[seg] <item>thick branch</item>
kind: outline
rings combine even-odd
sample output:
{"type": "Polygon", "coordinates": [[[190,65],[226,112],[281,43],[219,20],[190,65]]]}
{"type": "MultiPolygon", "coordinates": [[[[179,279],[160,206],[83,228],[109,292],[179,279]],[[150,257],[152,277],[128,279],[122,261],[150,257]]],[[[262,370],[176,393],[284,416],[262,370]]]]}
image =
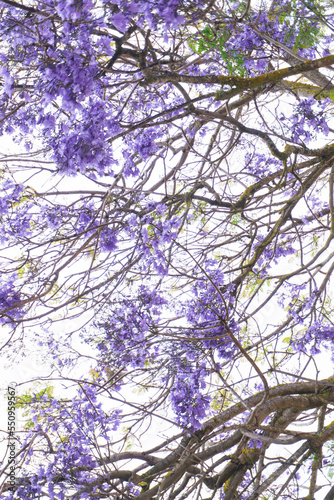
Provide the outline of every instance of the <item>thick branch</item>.
{"type": "MultiPolygon", "coordinates": [[[[314,70],[319,68],[331,66],[334,62],[334,55],[330,55],[319,59],[306,61],[294,66],[273,71],[256,77],[248,78],[244,78],[236,76],[216,75],[206,75],[202,76],[190,75],[182,75],[178,73],[170,72],[161,72],[156,75],[153,74],[142,82],[143,85],[151,85],[159,83],[169,83],[178,82],[198,84],[212,84],[227,85],[231,87],[236,87],[238,91],[243,91],[257,88],[264,85],[275,84],[285,78],[314,70]]],[[[224,90],[217,93],[217,99],[225,98],[224,90]]]]}

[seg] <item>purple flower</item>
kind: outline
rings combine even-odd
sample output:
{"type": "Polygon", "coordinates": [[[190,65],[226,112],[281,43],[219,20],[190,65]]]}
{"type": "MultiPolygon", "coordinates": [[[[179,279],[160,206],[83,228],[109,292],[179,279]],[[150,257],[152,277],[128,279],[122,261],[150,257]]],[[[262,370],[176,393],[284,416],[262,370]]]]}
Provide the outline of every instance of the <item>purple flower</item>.
{"type": "Polygon", "coordinates": [[[99,241],[101,250],[106,252],[110,252],[114,251],[117,247],[117,237],[115,231],[107,227],[102,230],[102,231],[100,235],[100,239],[99,241]]]}
{"type": "Polygon", "coordinates": [[[0,282],[0,313],[2,313],[0,319],[0,323],[2,324],[11,322],[13,320],[18,320],[23,316],[24,312],[23,308],[18,305],[22,302],[23,298],[17,290],[16,291],[18,277],[16,273],[12,273],[11,275],[4,275],[0,282]]]}
{"type": "Polygon", "coordinates": [[[178,361],[175,358],[175,373],[173,383],[171,390],[171,400],[173,409],[176,415],[176,419],[179,424],[193,431],[198,430],[201,426],[201,422],[206,415],[210,402],[210,398],[201,392],[206,386],[205,378],[206,374],[206,370],[204,365],[195,366],[187,363],[183,364],[182,360],[178,361]]]}
{"type": "Polygon", "coordinates": [[[329,131],[328,125],[324,114],[324,110],[328,103],[327,99],[321,102],[317,101],[312,97],[305,99],[301,99],[299,103],[294,108],[293,113],[289,120],[289,129],[292,134],[292,140],[296,142],[303,140],[307,143],[311,141],[315,137],[318,132],[328,135],[329,131]]]}
{"type": "MultiPolygon", "coordinates": [[[[321,353],[320,346],[329,347],[334,353],[334,326],[325,322],[320,320],[313,323],[303,334],[303,335],[294,342],[294,346],[297,351],[305,350],[306,349],[310,349],[311,354],[316,354],[321,353]]],[[[332,354],[332,358],[334,359],[334,354],[332,354]]]]}
{"type": "Polygon", "coordinates": [[[114,15],[113,15],[111,19],[112,23],[116,28],[118,30],[122,32],[125,32],[128,24],[128,20],[122,13],[118,13],[114,15]]]}

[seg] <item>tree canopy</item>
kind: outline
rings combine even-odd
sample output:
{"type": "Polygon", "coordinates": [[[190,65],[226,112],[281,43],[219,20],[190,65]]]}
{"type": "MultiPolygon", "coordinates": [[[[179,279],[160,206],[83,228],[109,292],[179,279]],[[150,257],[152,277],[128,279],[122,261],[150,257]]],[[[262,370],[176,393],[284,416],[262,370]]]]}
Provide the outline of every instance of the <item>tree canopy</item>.
{"type": "Polygon", "coordinates": [[[334,349],[334,309],[332,293],[334,262],[334,105],[334,8],[328,0],[0,0],[0,123],[3,148],[11,140],[11,150],[1,153],[0,297],[1,351],[3,362],[37,354],[49,373],[39,385],[18,387],[14,413],[22,412],[25,424],[16,434],[15,462],[5,454],[1,467],[1,499],[102,500],[177,500],[334,499],[334,424],[331,419],[334,401],[334,377],[328,354],[334,349]],[[8,480],[15,469],[15,485],[8,480]]]}

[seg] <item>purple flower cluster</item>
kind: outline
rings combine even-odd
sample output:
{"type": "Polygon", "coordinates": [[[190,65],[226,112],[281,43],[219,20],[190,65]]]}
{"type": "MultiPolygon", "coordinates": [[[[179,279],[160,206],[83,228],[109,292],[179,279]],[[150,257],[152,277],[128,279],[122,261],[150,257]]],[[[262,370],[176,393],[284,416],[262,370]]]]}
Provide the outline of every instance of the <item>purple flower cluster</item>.
{"type": "MultiPolygon", "coordinates": [[[[39,22],[34,15],[26,17],[23,10],[8,7],[4,13],[5,21],[0,32],[4,44],[10,47],[9,52],[0,53],[2,86],[0,119],[3,126],[2,132],[12,133],[30,148],[30,137],[35,137],[37,132],[43,139],[44,145],[50,149],[52,158],[61,172],[75,176],[78,172],[87,173],[91,177],[111,174],[115,163],[110,140],[122,130],[119,124],[121,110],[105,96],[104,85],[111,83],[107,75],[101,77],[100,68],[101,58],[112,57],[114,40],[108,29],[112,26],[123,34],[133,21],[142,26],[146,22],[152,29],[163,29],[167,35],[167,29],[176,27],[186,19],[180,12],[184,7],[182,0],[152,1],[140,0],[129,2],[114,0],[105,0],[100,13],[91,0],[48,0],[37,6],[47,15],[39,22]],[[17,73],[17,64],[25,68],[33,68],[22,86],[17,73]],[[55,28],[54,18],[56,14],[61,21],[55,28]],[[12,103],[14,92],[20,105],[12,103]],[[23,90],[15,91],[15,86],[23,90]]],[[[155,137],[161,133],[157,130],[148,130],[143,133],[131,133],[128,142],[132,144],[130,156],[124,149],[125,162],[135,153],[145,160],[156,150],[155,137]]],[[[123,100],[129,100],[128,110],[137,106],[137,115],[143,113],[143,107],[136,102],[142,89],[132,95],[125,91],[123,100]]],[[[188,16],[192,11],[195,17],[202,2],[188,2],[186,9],[188,16]]],[[[164,101],[162,95],[146,100],[153,106],[156,100],[161,108],[164,101]]],[[[130,164],[127,173],[137,172],[130,164]]],[[[125,119],[133,119],[135,115],[131,114],[125,119]]]]}
{"type": "MultiPolygon", "coordinates": [[[[0,283],[0,307],[9,310],[1,321],[5,323],[21,319],[24,310],[19,305],[25,296],[35,286],[46,306],[52,305],[44,279],[47,271],[59,269],[59,289],[66,307],[82,296],[85,308],[103,299],[104,312],[96,321],[90,341],[98,348],[101,368],[126,366],[139,378],[143,372],[155,381],[175,415],[175,421],[187,431],[197,431],[209,412],[210,400],[208,384],[212,358],[219,360],[218,367],[234,358],[237,348],[232,339],[241,335],[235,316],[236,276],[247,285],[250,254],[242,255],[241,245],[255,235],[254,252],[265,237],[254,233],[275,223],[275,215],[265,213],[242,234],[242,225],[232,228],[231,246],[220,262],[213,260],[203,261],[216,243],[208,238],[198,252],[190,243],[183,270],[184,242],[188,245],[188,233],[178,241],[185,213],[189,222],[198,201],[215,204],[214,216],[205,230],[233,207],[234,188],[218,165],[212,172],[212,190],[208,188],[209,176],[203,185],[197,182],[207,169],[204,165],[197,171],[198,159],[208,144],[207,134],[217,127],[209,112],[201,119],[202,112],[222,105],[214,101],[218,85],[200,84],[171,85],[166,74],[170,70],[181,75],[256,75],[268,71],[269,54],[277,54],[276,42],[301,53],[297,31],[293,33],[291,22],[274,11],[270,14],[249,10],[241,23],[236,21],[245,7],[234,2],[224,22],[217,7],[206,12],[204,21],[199,21],[202,7],[213,2],[188,0],[104,0],[96,4],[89,0],[37,0],[29,4],[43,11],[43,15],[24,12],[19,8],[3,7],[3,25],[0,30],[4,48],[0,49],[0,121],[3,132],[29,144],[38,136],[60,174],[77,175],[97,181],[100,189],[72,195],[57,205],[57,192],[33,193],[14,183],[5,183],[0,205],[2,242],[25,240],[29,254],[27,267],[33,268],[35,256],[30,248],[46,255],[32,282],[19,290],[16,274],[6,275],[0,283]],[[180,40],[185,40],[194,29],[194,21],[199,26],[208,21],[216,31],[213,37],[225,36],[224,48],[212,47],[198,59],[181,46],[174,54],[162,41],[161,33],[183,24],[180,40]],[[186,283],[179,304],[180,318],[162,290],[169,265],[177,270],[176,283],[186,283]],[[130,267],[136,279],[125,291],[119,286],[114,296],[101,277],[103,273],[120,269],[126,273],[130,267]],[[103,258],[97,258],[88,271],[71,275],[66,265],[91,251],[93,235],[103,258]],[[166,185],[151,195],[164,197],[166,204],[146,199],[139,191],[157,177],[164,160],[167,166],[166,185]],[[212,195],[225,192],[229,203],[214,202],[212,195]],[[179,168],[167,164],[170,158],[182,154],[179,168]],[[211,200],[195,191],[206,188],[211,200]],[[188,90],[197,104],[190,103],[185,95],[188,90]],[[150,288],[137,283],[149,277],[150,288]],[[155,33],[142,36],[148,25],[155,33]]],[[[54,448],[47,463],[42,462],[29,483],[20,485],[16,495],[24,500],[40,496],[43,487],[51,499],[63,500],[69,492],[75,498],[94,498],[100,494],[88,468],[101,466],[101,459],[93,445],[98,440],[109,443],[120,422],[119,412],[104,413],[94,385],[83,384],[80,393],[70,402],[55,400],[36,401],[31,438],[39,431],[50,432],[54,448]]],[[[295,107],[291,116],[282,119],[292,141],[310,141],[317,133],[328,134],[329,129],[323,112],[327,103],[303,98],[295,107]]],[[[295,252],[292,233],[280,235],[266,246],[252,271],[264,278],[269,268],[295,252]]],[[[282,299],[295,323],[302,323],[315,309],[318,290],[303,298],[304,285],[291,285],[290,294],[282,299]]],[[[242,177],[261,179],[283,167],[277,158],[269,158],[260,152],[246,155],[242,177]]],[[[298,350],[311,348],[312,355],[318,351],[317,342],[333,345],[334,327],[324,322],[315,322],[295,345],[298,350]]],[[[209,151],[200,159],[215,164],[223,131],[218,129],[209,151]]],[[[310,189],[304,198],[317,213],[325,206],[310,189]]],[[[193,236],[189,231],[189,241],[201,241],[207,234],[203,228],[193,236]]],[[[287,177],[290,190],[296,189],[296,177],[287,177]]],[[[135,495],[138,490],[128,482],[127,496],[135,495]]],[[[52,350],[53,340],[51,335],[41,344],[52,350]]],[[[70,356],[59,361],[70,366],[70,356]]],[[[53,355],[60,358],[60,350],[54,350],[53,355]]],[[[234,98],[230,102],[239,106],[240,101],[234,98]]],[[[278,186],[271,194],[279,197],[278,186]]],[[[262,199],[254,195],[254,205],[262,199]]],[[[247,100],[251,93],[240,93],[247,100]]]]}
{"type": "MultiPolygon", "coordinates": [[[[127,298],[112,307],[105,320],[95,324],[100,331],[98,348],[100,352],[101,366],[122,366],[143,367],[146,361],[162,360],[165,369],[161,376],[162,383],[170,383],[170,399],[171,407],[175,414],[177,423],[190,430],[198,429],[209,408],[210,398],[205,392],[208,371],[207,362],[202,359],[203,348],[215,351],[222,360],[232,359],[236,348],[229,335],[225,325],[236,335],[240,329],[234,320],[227,317],[226,306],[231,307],[233,286],[224,284],[224,278],[215,261],[206,261],[207,278],[199,277],[191,291],[193,297],[180,306],[180,311],[187,317],[189,341],[172,341],[164,338],[164,342],[158,351],[155,343],[151,344],[152,335],[158,336],[157,326],[160,316],[168,306],[166,298],[160,293],[141,286],[132,298],[127,298]]],[[[97,337],[93,332],[92,342],[97,337]]]]}
{"type": "Polygon", "coordinates": [[[321,215],[324,211],[329,209],[329,203],[323,199],[323,198],[319,192],[315,192],[313,191],[307,200],[308,205],[311,210],[310,209],[311,214],[313,212],[318,213],[320,217],[321,215]]]}
{"type": "Polygon", "coordinates": [[[178,424],[192,431],[199,429],[203,419],[206,415],[210,404],[210,399],[207,395],[203,395],[202,392],[206,387],[206,383],[205,378],[207,374],[205,363],[200,364],[195,362],[191,363],[189,359],[184,363],[181,359],[175,360],[173,383],[170,394],[172,407],[176,415],[176,420],[178,424]]]}
{"type": "Polygon", "coordinates": [[[44,219],[46,223],[48,228],[52,229],[52,230],[57,228],[62,225],[69,215],[67,207],[60,205],[55,206],[45,206],[41,207],[41,213],[42,219],[44,219]]]}
{"type": "Polygon", "coordinates": [[[309,350],[311,355],[313,355],[321,353],[321,349],[320,346],[324,347],[325,346],[331,350],[332,354],[332,358],[334,361],[334,349],[333,351],[334,343],[334,326],[322,320],[318,321],[315,321],[303,334],[300,338],[294,342],[294,348],[298,351],[305,350],[309,350]]]}
{"type": "MultiPolygon", "coordinates": [[[[149,129],[142,133],[130,136],[124,139],[125,147],[122,152],[124,164],[124,168],[123,172],[126,177],[131,176],[136,176],[139,174],[139,170],[135,160],[139,158],[145,161],[152,155],[157,152],[159,148],[156,144],[156,139],[163,135],[163,131],[159,126],[154,129],[149,129]]],[[[141,105],[141,109],[147,108],[148,113],[152,104],[152,101],[149,106],[145,106],[144,102],[140,101],[141,105]]],[[[138,98],[142,98],[140,91],[138,98]]]]}
{"type": "Polygon", "coordinates": [[[299,284],[288,284],[288,282],[285,286],[287,289],[287,293],[282,293],[278,301],[279,305],[286,310],[288,310],[289,316],[293,318],[296,324],[304,324],[307,318],[315,307],[316,303],[319,298],[319,290],[315,287],[309,295],[303,295],[303,291],[305,294],[306,285],[305,283],[299,284]]]}
{"type": "MultiPolygon", "coordinates": [[[[46,14],[38,20],[36,16],[26,16],[24,11],[11,7],[5,7],[3,27],[0,32],[4,45],[11,48],[0,53],[2,86],[2,94],[0,98],[0,120],[3,132],[11,133],[30,148],[32,140],[38,133],[60,172],[69,175],[86,174],[92,178],[112,174],[122,162],[125,176],[138,175],[139,170],[134,160],[136,156],[145,161],[158,150],[157,139],[167,133],[168,127],[146,128],[144,132],[134,129],[123,138],[122,159],[116,159],[111,141],[124,132],[124,124],[139,123],[152,115],[152,110],[166,113],[166,102],[173,106],[182,101],[181,97],[174,96],[174,89],[169,85],[162,86],[158,92],[132,88],[132,69],[130,75],[129,85],[119,89],[120,102],[114,101],[106,89],[120,86],[120,74],[101,71],[101,61],[107,61],[114,53],[114,30],[124,34],[133,25],[142,26],[146,25],[156,31],[164,32],[168,39],[168,30],[190,21],[195,22],[201,17],[201,9],[209,3],[205,0],[184,2],[180,0],[136,0],[129,2],[122,0],[104,0],[97,10],[91,0],[49,0],[35,4],[46,14]],[[126,101],[126,109],[118,104],[126,101]],[[26,76],[21,78],[22,70],[26,76]]],[[[293,49],[297,39],[287,19],[282,20],[278,14],[250,13],[249,23],[225,22],[223,32],[224,45],[223,49],[229,73],[229,55],[234,61],[234,71],[252,75],[265,72],[268,64],[267,40],[260,36],[262,32],[293,49]]],[[[188,72],[195,74],[221,73],[221,64],[216,64],[212,58],[206,65],[189,65],[188,72]]],[[[305,120],[315,131],[321,129],[326,132],[326,120],[313,115],[305,120]]],[[[312,23],[312,11],[301,2],[295,2],[295,11],[303,14],[304,22],[312,23]]],[[[305,123],[293,123],[294,136],[300,135],[301,129],[308,139],[305,123]]],[[[178,114],[180,110],[176,109],[165,115],[167,119],[178,114]]],[[[233,18],[238,7],[234,5],[231,14],[233,18]]],[[[297,111],[309,113],[306,108],[297,111]]],[[[299,23],[298,16],[291,16],[299,23]]],[[[126,73],[125,66],[120,72],[126,73]]]]}
{"type": "Polygon", "coordinates": [[[4,194],[0,198],[0,215],[2,222],[0,229],[0,243],[4,244],[10,241],[19,242],[21,238],[27,236],[31,230],[31,223],[32,215],[30,210],[32,205],[24,200],[24,186],[16,184],[9,180],[7,180],[1,186],[4,194]]]}
{"type": "MultiPolygon", "coordinates": [[[[131,19],[137,17],[138,24],[142,26],[145,21],[151,29],[157,29],[162,23],[164,31],[170,28],[176,28],[186,20],[178,11],[183,5],[182,0],[151,1],[137,0],[130,2],[115,0],[103,0],[105,5],[111,6],[115,4],[120,6],[121,12],[110,14],[110,20],[119,31],[124,32],[131,19]]],[[[198,7],[206,3],[202,0],[197,3],[198,7]]],[[[189,2],[188,8],[196,4],[192,2],[189,2]]]]}
{"type": "Polygon", "coordinates": [[[233,302],[233,292],[234,286],[229,284],[224,284],[224,276],[221,270],[217,266],[217,261],[206,261],[206,269],[207,277],[201,277],[197,279],[192,291],[194,297],[186,302],[183,307],[183,311],[191,328],[189,331],[190,336],[198,336],[201,340],[203,346],[207,349],[214,349],[218,354],[221,359],[231,359],[236,349],[235,345],[231,340],[225,326],[227,323],[229,328],[236,335],[240,329],[234,320],[229,318],[231,311],[230,309],[233,302]]]}
{"type": "Polygon", "coordinates": [[[114,162],[112,150],[108,141],[119,129],[114,117],[109,115],[108,110],[108,105],[100,99],[96,98],[88,98],[83,108],[75,113],[76,118],[71,121],[62,121],[51,135],[48,131],[48,137],[50,136],[50,145],[54,153],[53,158],[62,172],[71,175],[75,175],[79,172],[83,173],[88,172],[90,177],[93,178],[97,175],[111,175],[114,162]]]}
{"type": "Polygon", "coordinates": [[[295,105],[291,116],[288,118],[281,114],[281,120],[285,125],[291,136],[291,140],[295,142],[303,141],[308,143],[314,139],[319,132],[328,136],[329,130],[324,110],[328,103],[328,98],[320,102],[311,97],[309,98],[301,99],[299,103],[295,105]]]}
{"type": "Polygon", "coordinates": [[[2,185],[2,193],[7,193],[2,195],[0,198],[0,214],[1,216],[8,213],[13,204],[20,202],[24,188],[22,185],[18,185],[7,179],[2,185]]]}
{"type": "Polygon", "coordinates": [[[8,323],[14,320],[18,320],[23,316],[24,312],[23,308],[19,304],[22,302],[23,298],[20,293],[16,289],[16,285],[18,277],[16,273],[12,273],[11,275],[3,275],[0,281],[0,312],[4,314],[0,318],[0,324],[8,323]]]}
{"type": "Polygon", "coordinates": [[[100,235],[100,242],[99,240],[101,250],[106,252],[110,252],[114,251],[117,247],[117,236],[114,230],[107,227],[102,230],[102,231],[100,235]]]}
{"type": "MultiPolygon", "coordinates": [[[[283,235],[280,235],[278,239],[274,242],[266,247],[260,258],[258,259],[257,263],[258,269],[264,266],[267,270],[272,264],[277,265],[281,259],[294,254],[296,251],[292,245],[293,241],[291,237],[283,235]]],[[[257,237],[258,242],[254,246],[255,249],[265,237],[259,234],[257,237]]],[[[255,270],[261,275],[264,273],[259,270],[255,270]]]]}
{"type": "Polygon", "coordinates": [[[247,172],[253,175],[259,179],[263,178],[272,173],[282,169],[282,162],[274,157],[269,157],[263,154],[256,153],[254,154],[246,153],[245,158],[245,168],[247,172]]]}
{"type": "MultiPolygon", "coordinates": [[[[140,228],[136,228],[134,233],[139,240],[138,250],[144,258],[144,259],[142,264],[145,270],[151,267],[156,270],[159,275],[163,276],[167,274],[167,263],[163,252],[164,248],[169,246],[171,244],[172,240],[176,238],[182,222],[178,216],[169,217],[162,218],[157,212],[157,216],[148,216],[141,222],[143,223],[140,228]]],[[[135,228],[136,221],[132,218],[129,224],[135,228]]],[[[166,207],[161,203],[160,209],[163,213],[166,207]]]]}
{"type": "Polygon", "coordinates": [[[64,232],[65,228],[67,233],[79,234],[83,232],[88,233],[98,226],[96,210],[96,206],[91,202],[84,199],[77,201],[74,205],[70,206],[49,204],[45,204],[37,209],[34,215],[33,221],[35,226],[42,225],[44,232],[53,234],[58,230],[59,233],[64,232]]]}
{"type": "Polygon", "coordinates": [[[166,299],[155,290],[150,290],[141,284],[135,297],[126,299],[120,302],[110,313],[104,322],[99,323],[96,325],[103,334],[103,339],[98,345],[101,354],[102,364],[109,366],[113,363],[113,359],[117,360],[118,366],[123,364],[136,367],[143,366],[145,362],[148,358],[155,357],[157,353],[155,348],[151,349],[150,346],[148,336],[150,332],[154,331],[154,327],[157,320],[163,311],[163,307],[167,303],[166,299]]]}
{"type": "MultiPolygon", "coordinates": [[[[250,22],[235,25],[232,20],[230,26],[227,21],[223,34],[224,41],[223,48],[223,52],[232,60],[238,61],[234,70],[237,70],[240,63],[250,77],[265,72],[269,61],[268,55],[266,50],[268,42],[267,38],[262,37],[262,33],[271,38],[273,43],[277,42],[285,46],[289,49],[297,50],[299,54],[307,58],[312,58],[315,54],[315,48],[312,44],[312,38],[305,36],[305,32],[312,31],[316,33],[319,28],[318,24],[313,20],[312,11],[304,2],[296,1],[292,10],[291,7],[291,2],[280,4],[280,8],[277,13],[273,12],[269,15],[265,12],[250,14],[250,22]],[[287,16],[281,15],[284,11],[284,6],[286,11],[293,15],[287,16]],[[247,57],[247,51],[252,51],[252,57],[247,57]],[[310,46],[305,47],[305,43],[310,46]]],[[[234,17],[239,7],[238,3],[231,6],[231,17],[234,17]]],[[[242,10],[238,13],[242,16],[242,10]]]]}
{"type": "Polygon", "coordinates": [[[135,140],[133,146],[133,150],[137,152],[142,159],[145,160],[158,150],[155,141],[159,136],[159,129],[150,129],[138,135],[135,140]]]}
{"type": "MultiPolygon", "coordinates": [[[[75,397],[69,402],[56,399],[50,400],[46,394],[36,400],[31,415],[31,430],[26,439],[27,444],[33,438],[33,443],[29,450],[30,461],[38,460],[42,445],[46,448],[52,443],[54,453],[49,453],[47,461],[43,459],[38,466],[34,475],[29,477],[29,481],[23,483],[16,488],[15,497],[24,500],[35,498],[43,490],[47,489],[50,499],[63,500],[69,489],[79,492],[83,484],[94,493],[94,487],[93,483],[95,476],[91,474],[90,470],[97,467],[101,457],[96,451],[96,439],[109,441],[120,424],[120,410],[116,410],[106,413],[102,408],[102,403],[98,399],[96,386],[82,383],[75,397]],[[36,432],[48,434],[50,441],[47,442],[43,436],[40,440],[36,439],[36,432]]],[[[80,494],[80,498],[91,498],[90,494],[80,494]]]]}

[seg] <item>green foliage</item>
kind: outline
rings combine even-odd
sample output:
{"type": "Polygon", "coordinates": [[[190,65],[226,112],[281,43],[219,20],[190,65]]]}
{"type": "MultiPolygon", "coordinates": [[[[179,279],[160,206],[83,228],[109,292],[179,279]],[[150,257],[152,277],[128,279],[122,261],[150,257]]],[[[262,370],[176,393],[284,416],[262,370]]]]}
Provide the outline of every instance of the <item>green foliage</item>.
{"type": "MultiPolygon", "coordinates": [[[[285,36],[285,43],[293,42],[293,50],[298,50],[316,46],[319,42],[319,38],[323,35],[323,26],[318,22],[316,23],[309,18],[300,15],[300,10],[297,4],[296,0],[292,0],[289,4],[289,8],[282,12],[280,7],[277,7],[276,12],[278,12],[280,24],[286,24],[289,28],[285,36]]],[[[321,0],[316,0],[313,2],[305,1],[304,4],[311,12],[316,12],[318,16],[317,22],[322,17],[321,13],[324,9],[321,0]]]]}
{"type": "Polygon", "coordinates": [[[245,297],[251,297],[258,288],[262,292],[264,288],[263,285],[265,284],[269,287],[271,283],[269,279],[265,280],[256,274],[250,271],[249,275],[245,288],[243,295],[245,297]]]}
{"type": "MultiPolygon", "coordinates": [[[[93,382],[97,382],[101,379],[101,375],[100,371],[96,370],[92,368],[92,369],[89,370],[89,374],[91,377],[93,381],[93,382]]],[[[107,372],[107,369],[106,370],[107,372]]]]}
{"type": "Polygon", "coordinates": [[[196,209],[194,209],[192,217],[193,220],[196,221],[200,220],[200,221],[203,226],[206,224],[207,220],[206,211],[207,203],[205,202],[199,202],[197,205],[196,209]]]}
{"type": "Polygon", "coordinates": [[[219,51],[220,54],[226,65],[229,74],[243,77],[247,77],[247,71],[244,64],[244,58],[242,54],[235,50],[226,50],[226,43],[230,37],[230,34],[226,27],[222,25],[216,33],[213,31],[212,27],[208,26],[201,30],[197,36],[194,36],[187,42],[192,51],[198,54],[207,53],[214,51],[219,51]]]}
{"type": "Polygon", "coordinates": [[[221,389],[216,392],[212,399],[211,404],[211,408],[216,411],[218,412],[229,407],[230,405],[230,400],[228,391],[225,389],[221,389]]]}
{"type": "MultiPolygon", "coordinates": [[[[37,393],[33,392],[33,389],[29,389],[24,393],[17,398],[16,408],[23,409],[23,417],[29,417],[32,407],[36,408],[36,403],[42,407],[48,406],[49,402],[44,400],[45,395],[50,402],[53,398],[54,387],[50,385],[45,387],[38,392],[37,393]]],[[[28,418],[24,428],[28,429],[33,428],[34,424],[32,420],[28,418]]]]}
{"type": "Polygon", "coordinates": [[[138,443],[138,439],[131,431],[131,427],[123,427],[122,430],[125,436],[125,451],[126,451],[132,450],[136,443],[138,443]]]}
{"type": "Polygon", "coordinates": [[[238,213],[233,214],[232,218],[231,216],[231,223],[234,225],[238,225],[241,220],[242,220],[241,213],[238,212],[238,213]]]}
{"type": "MultiPolygon", "coordinates": [[[[317,46],[319,39],[324,35],[324,26],[321,22],[325,6],[321,0],[316,0],[312,3],[308,1],[304,2],[305,6],[309,9],[310,13],[314,12],[317,16],[317,22],[313,21],[314,16],[305,17],[300,15],[299,8],[296,0],[292,0],[284,10],[279,6],[273,11],[273,17],[278,16],[279,23],[287,26],[284,42],[296,51],[317,46]]],[[[226,65],[229,75],[247,77],[247,71],[243,54],[235,50],[226,48],[227,41],[230,39],[231,33],[227,27],[222,24],[215,31],[212,26],[206,25],[203,29],[199,29],[198,34],[193,36],[188,40],[188,44],[191,50],[199,55],[215,51],[219,52],[226,65]]],[[[241,3],[238,13],[242,14],[245,9],[245,5],[241,3]]]]}

